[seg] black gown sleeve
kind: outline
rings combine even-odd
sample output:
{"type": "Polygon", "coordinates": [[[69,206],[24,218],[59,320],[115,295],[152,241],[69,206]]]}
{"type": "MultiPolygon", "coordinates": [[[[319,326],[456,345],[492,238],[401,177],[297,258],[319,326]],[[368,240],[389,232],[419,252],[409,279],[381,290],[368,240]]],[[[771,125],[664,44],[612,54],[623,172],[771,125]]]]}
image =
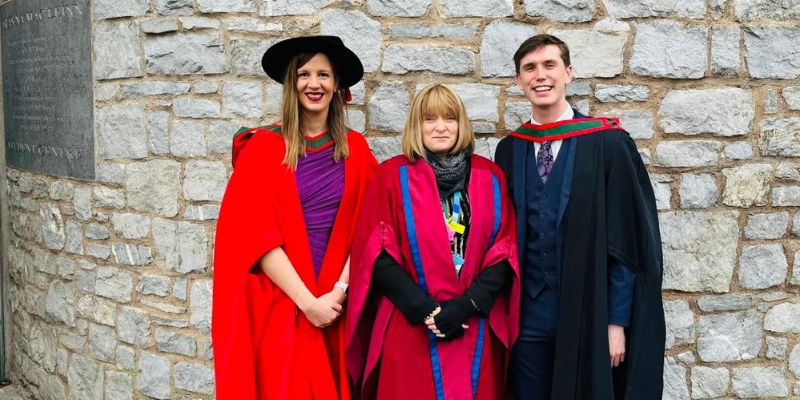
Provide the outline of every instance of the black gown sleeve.
{"type": "Polygon", "coordinates": [[[425,318],[433,312],[437,306],[436,301],[428,294],[423,291],[402,268],[386,251],[382,251],[376,260],[373,270],[372,281],[373,288],[388,298],[403,314],[411,325],[423,323],[425,318]]]}
{"type": "Polygon", "coordinates": [[[467,290],[465,294],[473,300],[478,309],[477,312],[481,317],[487,317],[494,303],[505,286],[507,281],[509,272],[511,268],[508,260],[504,260],[496,264],[487,268],[479,274],[467,290]]]}

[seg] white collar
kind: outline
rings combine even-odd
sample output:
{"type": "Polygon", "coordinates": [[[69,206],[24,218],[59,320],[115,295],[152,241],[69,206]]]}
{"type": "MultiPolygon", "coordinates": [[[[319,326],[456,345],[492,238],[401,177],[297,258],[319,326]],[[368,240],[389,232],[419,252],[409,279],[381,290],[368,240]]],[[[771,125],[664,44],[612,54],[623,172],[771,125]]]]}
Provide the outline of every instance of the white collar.
{"type": "MultiPolygon", "coordinates": [[[[574,112],[570,104],[567,101],[567,106],[565,112],[555,120],[558,121],[568,120],[574,118],[574,112]]],[[[540,125],[542,124],[538,122],[533,118],[533,114],[531,114],[531,124],[536,125],[540,125]]]]}

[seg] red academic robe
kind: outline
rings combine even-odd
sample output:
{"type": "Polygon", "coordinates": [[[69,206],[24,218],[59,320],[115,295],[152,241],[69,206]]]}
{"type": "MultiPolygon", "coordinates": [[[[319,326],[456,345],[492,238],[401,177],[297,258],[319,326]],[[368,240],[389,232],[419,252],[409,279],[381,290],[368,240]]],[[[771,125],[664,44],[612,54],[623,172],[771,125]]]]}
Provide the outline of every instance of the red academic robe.
{"type": "Polygon", "coordinates": [[[401,400],[450,400],[499,399],[505,391],[505,374],[509,352],[518,333],[520,289],[513,206],[507,194],[504,174],[493,162],[473,154],[467,191],[471,207],[470,231],[461,276],[456,275],[433,170],[423,159],[412,163],[403,155],[382,163],[364,201],[370,205],[362,210],[351,256],[351,276],[347,328],[347,366],[357,386],[355,391],[360,399],[401,400]],[[463,337],[450,341],[438,341],[424,325],[410,325],[399,310],[385,297],[369,291],[375,259],[385,249],[421,287],[439,301],[461,296],[482,270],[507,259],[513,270],[510,288],[500,295],[486,319],[473,316],[467,321],[468,329],[463,337]]]}
{"type": "Polygon", "coordinates": [[[332,290],[350,253],[357,213],[377,163],[364,138],[358,132],[348,131],[347,138],[350,154],[344,161],[344,191],[318,278],[314,276],[311,255],[294,173],[282,163],[285,152],[285,142],[277,125],[262,129],[252,129],[235,137],[233,156],[234,169],[223,199],[217,227],[214,258],[212,328],[217,400],[350,400],[350,388],[344,361],[344,339],[345,315],[325,330],[315,328],[296,307],[292,299],[272,282],[256,263],[267,252],[281,246],[308,289],[316,296],[332,290]]]}

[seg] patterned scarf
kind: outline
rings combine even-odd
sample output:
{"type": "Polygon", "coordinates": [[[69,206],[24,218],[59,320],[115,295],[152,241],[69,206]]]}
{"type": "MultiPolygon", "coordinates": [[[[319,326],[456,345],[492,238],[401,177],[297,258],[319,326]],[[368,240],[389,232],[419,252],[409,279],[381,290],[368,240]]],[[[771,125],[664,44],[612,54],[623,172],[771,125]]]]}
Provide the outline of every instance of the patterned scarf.
{"type": "Polygon", "coordinates": [[[455,154],[449,155],[442,159],[436,154],[425,148],[426,160],[433,170],[436,178],[438,191],[441,198],[447,198],[456,191],[464,189],[466,174],[467,158],[469,155],[465,149],[455,154]]]}

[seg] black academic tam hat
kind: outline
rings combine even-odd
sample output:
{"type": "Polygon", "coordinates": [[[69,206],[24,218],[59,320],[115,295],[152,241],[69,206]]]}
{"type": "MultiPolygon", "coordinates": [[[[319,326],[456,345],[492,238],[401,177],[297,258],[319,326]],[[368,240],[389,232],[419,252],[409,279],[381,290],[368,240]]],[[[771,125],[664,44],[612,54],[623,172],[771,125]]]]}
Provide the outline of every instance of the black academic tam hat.
{"type": "Polygon", "coordinates": [[[269,77],[282,84],[288,64],[294,56],[302,52],[325,53],[333,65],[340,80],[339,85],[342,89],[349,88],[360,81],[364,72],[362,63],[356,54],[345,46],[342,40],[336,36],[305,36],[285,40],[277,43],[268,49],[262,57],[262,67],[269,77]]]}

